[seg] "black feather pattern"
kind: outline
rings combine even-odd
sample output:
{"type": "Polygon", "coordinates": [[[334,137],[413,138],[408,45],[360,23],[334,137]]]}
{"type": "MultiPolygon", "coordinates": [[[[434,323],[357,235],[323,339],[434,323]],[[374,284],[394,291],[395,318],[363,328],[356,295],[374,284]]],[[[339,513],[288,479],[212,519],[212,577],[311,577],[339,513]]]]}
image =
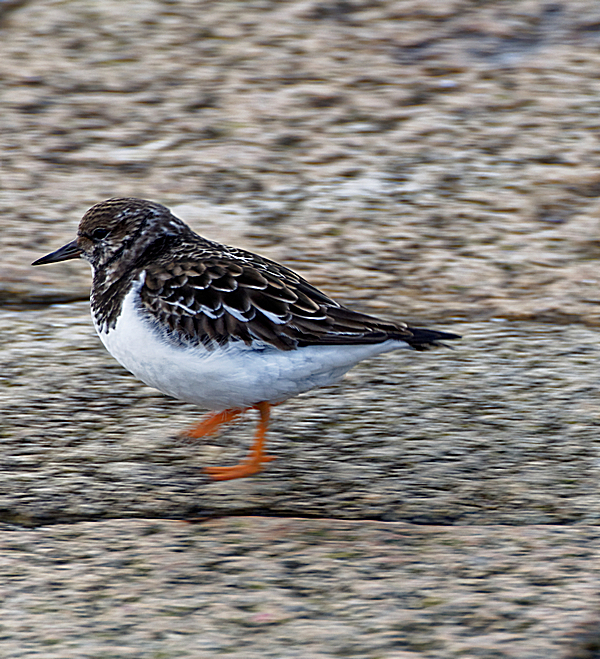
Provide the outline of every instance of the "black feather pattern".
{"type": "Polygon", "coordinates": [[[147,266],[145,282],[140,292],[142,304],[148,313],[159,320],[169,317],[168,325],[181,341],[203,344],[209,348],[238,339],[248,344],[258,340],[285,351],[310,345],[343,345],[380,343],[389,339],[403,340],[415,348],[421,350],[456,336],[448,333],[410,328],[406,325],[390,323],[343,307],[291,271],[261,257],[232,248],[222,248],[218,254],[208,255],[202,238],[198,237],[198,245],[188,244],[181,259],[163,263],[159,261],[147,266]]]}
{"type": "Polygon", "coordinates": [[[138,199],[113,199],[92,207],[81,221],[77,241],[78,249],[94,268],[92,309],[99,331],[115,328],[125,297],[133,284],[141,278],[139,303],[146,316],[162,328],[164,336],[178,343],[202,345],[210,349],[235,341],[267,344],[286,351],[312,345],[342,345],[375,344],[391,339],[404,341],[417,350],[423,350],[459,336],[450,333],[410,327],[402,323],[392,323],[343,307],[291,270],[270,260],[240,249],[224,246],[200,237],[162,205],[138,199]],[[97,229],[106,229],[104,238],[95,238],[97,229]]]}

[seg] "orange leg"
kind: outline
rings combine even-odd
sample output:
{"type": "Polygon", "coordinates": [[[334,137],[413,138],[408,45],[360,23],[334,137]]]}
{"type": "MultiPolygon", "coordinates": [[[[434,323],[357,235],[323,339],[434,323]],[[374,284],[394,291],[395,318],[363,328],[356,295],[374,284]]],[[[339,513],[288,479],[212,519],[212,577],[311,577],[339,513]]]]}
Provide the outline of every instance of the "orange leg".
{"type": "Polygon", "coordinates": [[[203,470],[214,480],[229,480],[249,476],[259,472],[262,467],[262,463],[275,459],[264,454],[264,448],[270,413],[270,409],[271,405],[267,402],[262,402],[253,407],[260,412],[260,418],[252,447],[246,459],[237,465],[229,467],[208,467],[203,470]]]}
{"type": "Polygon", "coordinates": [[[244,409],[230,409],[220,412],[215,412],[210,414],[197,424],[182,433],[182,437],[193,439],[204,437],[213,434],[218,430],[220,426],[233,420],[244,412],[244,409]]]}

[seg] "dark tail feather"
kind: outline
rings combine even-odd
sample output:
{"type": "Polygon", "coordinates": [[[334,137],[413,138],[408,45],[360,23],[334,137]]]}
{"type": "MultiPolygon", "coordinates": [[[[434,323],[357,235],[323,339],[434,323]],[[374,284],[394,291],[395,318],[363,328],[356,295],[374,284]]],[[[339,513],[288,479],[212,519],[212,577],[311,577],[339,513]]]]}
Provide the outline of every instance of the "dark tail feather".
{"type": "Polygon", "coordinates": [[[444,346],[442,347],[452,348],[441,341],[458,339],[462,338],[461,336],[453,333],[434,330],[430,330],[422,328],[408,327],[413,336],[409,338],[403,337],[403,340],[407,341],[412,348],[422,351],[433,347],[444,346]]]}

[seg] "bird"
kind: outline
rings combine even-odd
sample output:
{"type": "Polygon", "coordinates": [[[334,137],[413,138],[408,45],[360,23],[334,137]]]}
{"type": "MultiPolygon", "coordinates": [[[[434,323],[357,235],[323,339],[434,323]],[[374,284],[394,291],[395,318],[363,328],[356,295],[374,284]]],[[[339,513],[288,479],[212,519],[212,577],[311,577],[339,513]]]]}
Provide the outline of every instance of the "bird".
{"type": "Polygon", "coordinates": [[[203,471],[213,480],[220,481],[255,475],[273,458],[264,451],[271,407],[299,394],[335,382],[358,362],[385,352],[406,347],[421,351],[461,337],[457,334],[391,322],[349,309],[332,299],[286,266],[243,249],[226,246],[200,236],[162,204],[138,198],[112,198],[92,206],[81,219],[75,240],[33,262],[35,266],[82,258],[91,265],[93,278],[90,299],[93,324],[104,346],[117,361],[141,381],[167,395],[212,411],[209,415],[185,433],[188,438],[207,437],[251,408],[258,410],[259,419],[250,454],[236,466],[208,466],[203,471]]]}

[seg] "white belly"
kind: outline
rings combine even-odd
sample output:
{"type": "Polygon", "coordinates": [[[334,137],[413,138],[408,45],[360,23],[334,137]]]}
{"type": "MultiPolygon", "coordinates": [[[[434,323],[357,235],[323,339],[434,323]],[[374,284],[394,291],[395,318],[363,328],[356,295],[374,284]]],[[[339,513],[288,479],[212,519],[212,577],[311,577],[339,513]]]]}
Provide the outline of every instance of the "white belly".
{"type": "Polygon", "coordinates": [[[201,345],[188,347],[170,344],[156,332],[137,310],[140,283],[126,295],[121,314],[114,329],[98,333],[107,350],[128,370],[145,383],[170,396],[213,410],[249,407],[261,401],[278,402],[314,388],[331,384],[359,361],[383,352],[408,347],[404,342],[391,340],[375,345],[327,346],[308,346],[289,351],[282,351],[267,345],[248,346],[241,341],[232,342],[226,347],[208,350],[201,345]]]}

